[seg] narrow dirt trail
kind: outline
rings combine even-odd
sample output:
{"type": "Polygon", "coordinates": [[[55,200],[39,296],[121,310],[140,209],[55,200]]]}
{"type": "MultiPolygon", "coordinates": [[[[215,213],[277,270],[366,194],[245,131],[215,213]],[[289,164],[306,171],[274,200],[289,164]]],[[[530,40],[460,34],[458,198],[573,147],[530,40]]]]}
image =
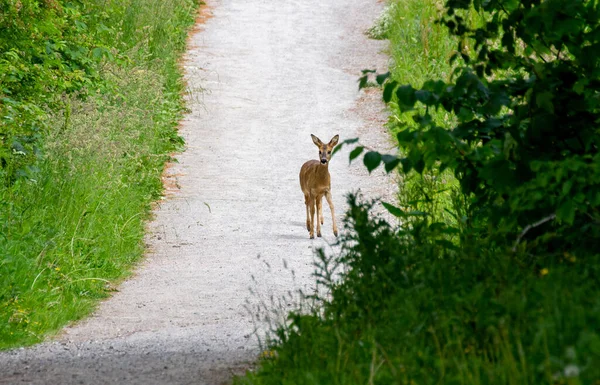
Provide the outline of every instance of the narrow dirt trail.
{"type": "MultiPolygon", "coordinates": [[[[379,13],[383,5],[375,0],[243,0],[221,0],[209,2],[211,16],[192,38],[185,62],[191,111],[182,124],[181,133],[186,139],[186,149],[167,173],[168,196],[156,208],[155,218],[149,225],[149,254],[129,280],[87,320],[70,327],[52,341],[30,348],[0,353],[0,384],[218,384],[230,381],[232,373],[242,373],[260,352],[253,332],[256,325],[249,311],[262,299],[285,297],[289,291],[312,288],[313,249],[335,242],[327,209],[322,239],[309,240],[304,224],[305,207],[297,176],[303,162],[318,155],[310,137],[311,132],[326,141],[337,133],[343,139],[360,136],[363,143],[386,150],[387,135],[381,126],[385,119],[378,91],[358,93],[356,82],[362,68],[385,70],[386,57],[380,53],[384,43],[368,40],[363,34],[379,13]]],[[[344,194],[360,189],[370,196],[392,195],[396,186],[379,170],[369,177],[360,162],[349,167],[347,149],[333,158],[330,168],[338,225],[346,208],[344,194]]]]}

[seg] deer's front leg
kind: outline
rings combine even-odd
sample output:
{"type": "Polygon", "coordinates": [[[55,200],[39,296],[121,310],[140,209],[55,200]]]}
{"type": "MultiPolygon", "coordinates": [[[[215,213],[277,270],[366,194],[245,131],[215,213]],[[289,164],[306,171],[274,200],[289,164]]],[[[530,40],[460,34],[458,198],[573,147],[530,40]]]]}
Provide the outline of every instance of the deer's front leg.
{"type": "Polygon", "coordinates": [[[319,204],[318,209],[317,209],[320,215],[319,216],[319,220],[322,226],[324,223],[324,217],[322,209],[322,196],[319,200],[319,204]]]}
{"type": "Polygon", "coordinates": [[[321,238],[321,226],[323,214],[322,213],[322,196],[318,196],[316,199],[316,205],[317,217],[315,218],[317,221],[317,225],[316,223],[317,229],[317,236],[321,238]]]}
{"type": "Polygon", "coordinates": [[[333,227],[333,231],[335,236],[337,237],[338,235],[338,231],[335,217],[334,206],[332,200],[331,193],[329,192],[327,192],[326,197],[328,204],[330,208],[331,212],[333,227]]]}
{"type": "Polygon", "coordinates": [[[310,239],[314,239],[314,232],[315,212],[315,199],[313,198],[309,200],[310,210],[310,216],[309,231],[309,235],[310,239]]]}

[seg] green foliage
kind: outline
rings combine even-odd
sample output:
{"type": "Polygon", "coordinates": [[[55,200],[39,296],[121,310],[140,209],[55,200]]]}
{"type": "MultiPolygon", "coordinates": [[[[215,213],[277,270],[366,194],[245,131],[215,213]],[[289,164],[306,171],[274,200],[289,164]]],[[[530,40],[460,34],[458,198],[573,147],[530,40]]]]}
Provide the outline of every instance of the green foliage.
{"type": "MultiPolygon", "coordinates": [[[[108,64],[153,66],[160,71],[174,66],[176,58],[172,53],[180,51],[185,47],[186,29],[189,24],[189,11],[198,3],[192,0],[172,0],[168,1],[148,0],[133,0],[114,2],[48,0],[0,0],[0,110],[0,184],[9,185],[19,178],[27,178],[36,167],[36,162],[41,159],[43,138],[50,128],[48,122],[51,114],[66,108],[71,94],[83,99],[92,91],[110,92],[111,85],[104,82],[102,71],[108,64]]],[[[178,78],[174,77],[168,80],[173,87],[178,78]]],[[[69,124],[67,115],[63,124],[69,124]]]]}
{"type": "Polygon", "coordinates": [[[12,183],[16,178],[27,176],[28,170],[40,157],[40,142],[47,128],[47,108],[56,110],[60,107],[63,95],[82,92],[94,82],[98,82],[98,66],[105,50],[89,30],[79,4],[70,2],[21,0],[1,0],[0,5],[0,78],[0,184],[12,183]]]}
{"type": "Polygon", "coordinates": [[[448,10],[441,21],[460,39],[451,60],[461,57],[465,64],[456,68],[453,81],[429,80],[418,89],[389,80],[384,86],[384,97],[394,94],[400,111],[412,111],[417,127],[407,127],[397,133],[398,142],[406,156],[402,161],[421,174],[429,170],[452,170],[460,185],[462,194],[469,198],[468,223],[477,232],[507,246],[535,222],[537,228],[520,239],[532,254],[560,255],[567,250],[583,257],[599,250],[600,230],[598,155],[600,111],[599,104],[600,51],[594,48],[600,47],[600,7],[596,2],[532,1],[505,2],[449,1],[448,10]],[[432,119],[432,113],[439,110],[455,114],[457,123],[449,129],[432,119]],[[486,22],[474,27],[465,15],[472,6],[486,22]],[[537,221],[550,216],[554,219],[541,223],[537,221]]]}
{"type": "Polygon", "coordinates": [[[17,70],[28,74],[27,82],[5,83],[9,75],[1,73],[4,100],[2,118],[9,123],[1,125],[0,150],[5,155],[0,184],[0,349],[38,342],[67,323],[85,316],[99,300],[110,293],[115,282],[127,275],[131,266],[144,252],[143,239],[150,203],[160,196],[162,189],[161,174],[166,160],[182,143],[175,129],[183,111],[181,74],[176,62],[184,48],[189,26],[193,23],[197,3],[193,0],[132,0],[127,2],[8,1],[9,8],[0,7],[0,13],[16,24],[11,30],[0,30],[1,43],[19,53],[17,70]],[[59,41],[62,48],[49,52],[44,48],[47,41],[59,41]],[[78,46],[83,56],[75,57],[65,50],[78,46]],[[78,72],[84,81],[76,84],[71,80],[78,72]],[[53,29],[46,31],[46,25],[54,25],[53,29]]]}
{"type": "Polygon", "coordinates": [[[430,240],[443,240],[446,227],[440,224],[412,224],[395,228],[369,215],[370,204],[360,204],[351,196],[341,244],[343,253],[329,258],[320,252],[316,274],[319,283],[328,289],[328,295],[320,298],[319,306],[309,313],[291,313],[287,323],[276,330],[267,348],[270,354],[262,359],[258,370],[237,381],[242,384],[518,384],[590,384],[600,376],[600,332],[596,326],[600,320],[598,255],[587,261],[566,259],[537,270],[525,265],[519,259],[493,253],[476,242],[471,248],[453,249],[430,240]]]}
{"type": "MultiPolygon", "coordinates": [[[[389,127],[394,135],[404,127],[417,127],[418,123],[413,120],[409,113],[399,110],[395,94],[396,86],[403,84],[421,85],[431,78],[449,79],[453,68],[448,61],[449,53],[457,42],[445,28],[435,21],[443,14],[443,2],[439,0],[418,1],[414,0],[403,1],[391,1],[393,21],[389,26],[388,36],[390,41],[389,53],[391,57],[390,72],[376,76],[377,82],[381,87],[386,82],[383,88],[383,100],[390,105],[389,127]]],[[[422,175],[414,171],[413,164],[407,159],[405,150],[401,147],[395,162],[384,162],[385,168],[388,172],[398,166],[403,172],[399,182],[400,186],[399,203],[407,211],[415,210],[427,212],[433,222],[452,218],[442,207],[451,205],[454,192],[458,185],[449,169],[439,171],[429,170],[422,175]]],[[[442,110],[429,110],[430,116],[437,125],[448,126],[454,122],[453,113],[442,110]]],[[[426,111],[421,106],[421,112],[426,111]]]]}

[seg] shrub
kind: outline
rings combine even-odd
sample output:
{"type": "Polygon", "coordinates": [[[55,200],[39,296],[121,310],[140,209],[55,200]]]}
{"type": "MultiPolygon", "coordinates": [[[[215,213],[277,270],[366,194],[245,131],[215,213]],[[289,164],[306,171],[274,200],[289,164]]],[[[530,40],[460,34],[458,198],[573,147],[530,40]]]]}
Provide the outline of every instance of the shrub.
{"type": "Polygon", "coordinates": [[[320,305],[311,312],[290,313],[288,324],[277,329],[268,348],[271,354],[262,359],[257,371],[237,381],[250,384],[353,384],[362,383],[385,384],[498,384],[502,383],[523,384],[593,383],[600,375],[600,333],[596,326],[600,320],[598,257],[584,263],[576,261],[551,264],[541,271],[522,264],[520,260],[476,245],[470,249],[451,252],[422,241],[437,237],[429,229],[415,225],[394,227],[369,215],[370,204],[359,203],[351,196],[346,221],[346,231],[341,243],[343,252],[329,259],[321,252],[316,274],[329,290],[329,295],[320,298],[320,305]]]}

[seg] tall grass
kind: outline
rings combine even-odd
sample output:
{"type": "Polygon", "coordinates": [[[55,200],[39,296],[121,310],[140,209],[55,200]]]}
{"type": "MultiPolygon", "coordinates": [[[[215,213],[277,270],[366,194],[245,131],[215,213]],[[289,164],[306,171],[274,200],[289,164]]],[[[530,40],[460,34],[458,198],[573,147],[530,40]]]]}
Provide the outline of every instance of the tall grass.
{"type": "Polygon", "coordinates": [[[51,126],[43,140],[43,158],[28,178],[21,178],[14,184],[0,189],[0,294],[0,349],[38,342],[70,321],[84,317],[103,298],[110,294],[116,282],[127,275],[132,265],[144,253],[143,234],[152,201],[160,197],[162,187],[160,176],[170,153],[182,143],[175,129],[183,111],[181,74],[176,62],[184,48],[188,29],[193,23],[197,3],[192,0],[131,0],[123,2],[87,2],[84,14],[94,15],[85,20],[90,26],[103,24],[103,28],[96,29],[117,59],[106,61],[101,72],[102,82],[91,85],[86,99],[64,96],[65,111],[51,111],[51,126]]]}
{"type": "Polygon", "coordinates": [[[315,307],[294,312],[272,334],[256,370],[237,380],[237,384],[513,384],[593,384],[600,375],[600,333],[597,327],[600,315],[598,281],[595,277],[598,257],[586,264],[570,262],[550,265],[544,270],[526,269],[515,266],[517,260],[490,248],[464,248],[455,252],[443,246],[434,247],[423,241],[435,236],[434,232],[425,233],[423,229],[395,228],[369,214],[370,206],[351,198],[345,222],[346,229],[341,238],[342,252],[329,258],[320,253],[315,274],[329,291],[315,307]]]}
{"type": "MultiPolygon", "coordinates": [[[[458,43],[448,32],[446,27],[435,22],[442,15],[444,0],[417,1],[413,0],[401,1],[390,1],[382,17],[389,19],[385,35],[389,40],[389,53],[391,60],[390,70],[392,78],[400,84],[409,84],[419,89],[428,79],[449,80],[452,75],[453,66],[448,62],[458,43]]],[[[423,176],[414,172],[403,174],[399,180],[400,186],[398,200],[400,207],[417,209],[428,214],[432,222],[457,220],[442,208],[457,203],[454,194],[457,184],[451,172],[446,171],[441,173],[434,172],[423,176]]],[[[403,129],[418,127],[412,118],[413,112],[400,113],[400,109],[396,108],[396,102],[392,99],[388,126],[393,136],[403,129]]],[[[440,110],[430,110],[429,113],[436,124],[447,128],[454,120],[452,114],[440,110]]],[[[418,107],[420,113],[424,113],[424,108],[418,107]]]]}

